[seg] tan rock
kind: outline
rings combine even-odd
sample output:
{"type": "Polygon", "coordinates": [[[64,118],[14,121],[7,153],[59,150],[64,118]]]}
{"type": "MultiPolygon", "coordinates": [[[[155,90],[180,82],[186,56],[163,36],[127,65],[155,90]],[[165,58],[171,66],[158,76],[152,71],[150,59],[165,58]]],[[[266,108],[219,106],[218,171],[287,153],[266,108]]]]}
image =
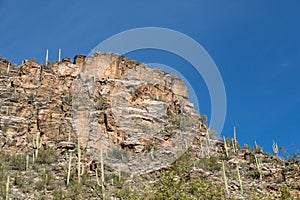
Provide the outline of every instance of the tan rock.
{"type": "Polygon", "coordinates": [[[22,66],[6,75],[8,63],[4,61],[0,63],[2,78],[0,79],[1,101],[7,107],[1,107],[2,115],[7,115],[6,121],[1,123],[5,130],[1,132],[1,138],[8,138],[2,143],[3,148],[18,149],[11,148],[12,144],[17,143],[21,150],[29,145],[25,140],[13,140],[20,131],[28,137],[34,138],[37,131],[43,135],[44,144],[52,144],[58,142],[67,141],[69,136],[78,138],[82,146],[92,153],[97,157],[99,153],[99,141],[101,140],[107,150],[117,147],[127,152],[145,153],[154,148],[161,149],[167,157],[171,155],[169,150],[183,149],[191,142],[196,133],[200,134],[206,130],[199,115],[188,101],[187,89],[182,81],[175,76],[168,74],[157,69],[152,69],[142,64],[120,55],[108,53],[99,53],[92,56],[76,56],[73,64],[67,58],[50,66],[45,66],[38,64],[31,60],[25,60],[22,66]],[[13,117],[25,119],[20,123],[12,123],[13,117]],[[181,140],[178,136],[186,138],[181,140]]]}

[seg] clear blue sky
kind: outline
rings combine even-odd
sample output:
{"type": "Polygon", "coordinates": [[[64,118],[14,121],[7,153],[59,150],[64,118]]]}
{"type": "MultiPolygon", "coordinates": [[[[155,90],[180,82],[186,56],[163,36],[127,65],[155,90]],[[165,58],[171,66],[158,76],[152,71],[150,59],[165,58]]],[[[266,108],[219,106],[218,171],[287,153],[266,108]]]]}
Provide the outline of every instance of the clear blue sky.
{"type": "MultiPolygon", "coordinates": [[[[177,0],[169,1],[143,1],[139,0],[117,1],[63,1],[53,0],[49,1],[31,0],[24,1],[16,0],[0,0],[0,55],[19,65],[23,59],[35,58],[38,62],[44,62],[45,50],[49,48],[51,61],[57,59],[57,50],[61,47],[63,56],[72,58],[77,54],[86,54],[101,41],[119,32],[138,27],[155,26],[173,29],[184,33],[198,41],[207,51],[214,60],[220,71],[225,84],[227,96],[227,117],[222,135],[231,136],[233,126],[237,127],[238,138],[241,144],[247,143],[252,145],[255,139],[266,151],[271,151],[272,140],[277,141],[279,145],[289,147],[293,144],[300,146],[299,124],[300,120],[300,36],[300,0],[283,1],[279,0],[242,0],[238,1],[228,0],[213,0],[205,1],[197,0],[181,1],[177,0]]],[[[143,50],[127,54],[131,58],[144,62],[153,62],[162,63],[173,67],[182,72],[190,81],[197,93],[201,113],[210,116],[210,98],[204,82],[192,69],[186,70],[189,63],[172,54],[156,50],[143,50]]]]}

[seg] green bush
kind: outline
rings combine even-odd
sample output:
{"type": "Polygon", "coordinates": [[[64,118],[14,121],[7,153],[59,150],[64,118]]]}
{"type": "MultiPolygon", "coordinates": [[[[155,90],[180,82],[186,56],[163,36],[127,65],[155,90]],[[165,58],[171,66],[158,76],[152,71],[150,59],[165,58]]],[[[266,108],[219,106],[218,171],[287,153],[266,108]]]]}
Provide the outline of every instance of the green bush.
{"type": "Polygon", "coordinates": [[[43,169],[42,174],[42,176],[41,176],[39,181],[36,184],[36,189],[39,191],[50,189],[51,190],[55,188],[55,182],[54,184],[55,180],[53,174],[49,171],[45,169],[43,169]]]}
{"type": "Polygon", "coordinates": [[[162,173],[162,175],[159,179],[153,186],[153,187],[149,190],[153,192],[148,193],[150,199],[156,200],[163,199],[221,199],[224,193],[217,185],[210,181],[200,178],[201,177],[194,178],[187,176],[183,176],[179,170],[178,172],[172,171],[167,171],[162,173]]]}
{"type": "Polygon", "coordinates": [[[217,161],[219,161],[219,158],[215,157],[211,157],[207,158],[202,158],[198,161],[197,162],[199,166],[200,164],[200,167],[206,170],[215,171],[220,171],[221,169],[221,164],[217,161]]]}
{"type": "Polygon", "coordinates": [[[291,199],[291,195],[289,190],[287,186],[283,184],[283,185],[280,186],[281,197],[279,198],[284,200],[287,199],[291,199]]]}
{"type": "Polygon", "coordinates": [[[133,191],[128,188],[124,188],[124,189],[118,192],[117,196],[121,198],[121,199],[132,200],[139,200],[144,199],[140,197],[136,191],[133,191]]]}
{"type": "Polygon", "coordinates": [[[53,190],[52,193],[53,198],[56,200],[60,200],[65,199],[67,195],[65,191],[61,189],[56,189],[58,190],[53,190]]]}
{"type": "Polygon", "coordinates": [[[41,164],[51,164],[57,161],[58,154],[57,156],[56,151],[56,150],[52,148],[46,148],[48,149],[41,148],[39,151],[38,158],[37,156],[36,163],[41,164]]]}

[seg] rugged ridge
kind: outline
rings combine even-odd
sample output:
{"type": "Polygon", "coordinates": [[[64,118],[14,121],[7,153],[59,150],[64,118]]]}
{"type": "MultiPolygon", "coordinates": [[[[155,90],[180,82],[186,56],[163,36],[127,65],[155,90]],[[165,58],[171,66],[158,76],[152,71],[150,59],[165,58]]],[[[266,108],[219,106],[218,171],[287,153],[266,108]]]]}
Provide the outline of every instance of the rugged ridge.
{"type": "MultiPolygon", "coordinates": [[[[128,152],[141,153],[147,153],[156,150],[152,156],[157,157],[158,162],[154,165],[148,165],[146,171],[160,167],[157,165],[167,165],[170,157],[175,158],[185,151],[195,136],[203,134],[207,131],[207,127],[198,113],[193,109],[193,105],[188,100],[187,89],[182,80],[173,75],[152,68],[120,55],[108,53],[97,53],[88,57],[81,55],[75,56],[73,64],[68,57],[61,62],[56,62],[49,66],[42,65],[30,60],[25,60],[21,66],[17,67],[2,59],[0,64],[1,76],[0,84],[1,96],[1,116],[0,147],[11,151],[22,151],[27,148],[31,148],[31,140],[39,131],[44,146],[59,146],[60,142],[69,141],[70,136],[74,141],[78,138],[82,147],[93,154],[97,160],[100,151],[99,141],[102,141],[107,163],[117,164],[119,159],[112,157],[116,150],[125,153],[128,158],[127,162],[133,162],[137,155],[128,152]],[[167,160],[162,164],[160,160],[167,160]]],[[[146,166],[138,166],[141,161],[123,169],[132,171],[133,168],[146,166]]]]}
{"type": "Polygon", "coordinates": [[[0,197],[5,198],[7,194],[11,199],[300,199],[300,178],[299,155],[295,154],[290,161],[263,152],[259,145],[252,148],[248,145],[240,146],[234,138],[223,139],[214,137],[202,118],[188,101],[187,90],[182,81],[175,76],[146,66],[123,56],[109,53],[97,53],[92,56],[77,55],[72,63],[70,57],[46,66],[26,59],[21,66],[17,66],[0,57],[0,197]],[[99,181],[99,174],[103,167],[103,183],[99,181]],[[101,166],[101,151],[102,152],[105,166],[101,166]],[[39,148],[38,157],[35,151],[39,148]],[[67,180],[69,174],[69,185],[67,180]]]}

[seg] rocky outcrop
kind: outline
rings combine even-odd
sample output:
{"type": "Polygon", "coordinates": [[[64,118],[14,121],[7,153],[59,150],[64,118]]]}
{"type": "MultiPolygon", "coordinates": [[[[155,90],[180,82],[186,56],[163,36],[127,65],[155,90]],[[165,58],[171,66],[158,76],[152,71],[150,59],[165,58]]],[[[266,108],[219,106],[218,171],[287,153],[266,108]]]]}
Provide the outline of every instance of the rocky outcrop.
{"type": "MultiPolygon", "coordinates": [[[[61,199],[66,198],[89,199],[112,198],[123,199],[134,197],[125,194],[135,191],[140,198],[155,197],[164,199],[179,198],[254,199],[295,199],[300,197],[300,173],[298,154],[295,161],[286,161],[278,157],[263,153],[261,148],[250,149],[248,144],[241,148],[234,139],[227,139],[227,145],[219,138],[214,138],[199,115],[188,101],[187,90],[182,81],[174,76],[116,54],[96,54],[92,56],[75,56],[73,64],[68,57],[50,66],[41,65],[31,60],[25,60],[21,66],[16,66],[4,59],[0,59],[0,160],[0,185],[5,186],[10,175],[10,197],[17,199],[61,199]],[[43,145],[36,160],[28,161],[34,151],[37,132],[41,137],[43,145]],[[100,166],[101,152],[104,162],[105,188],[99,183],[98,174],[100,166]],[[74,152],[78,140],[83,151],[81,158],[74,152]],[[81,185],[75,174],[79,172],[78,166],[83,169],[81,185]],[[69,165],[71,181],[68,186],[66,180],[69,165]],[[140,176],[133,176],[124,172],[139,173],[140,176]],[[176,159],[171,168],[167,166],[176,159]],[[155,170],[155,172],[140,175],[155,170]],[[177,158],[186,151],[182,157],[177,158]],[[54,150],[47,147],[55,147],[54,150]]],[[[0,188],[0,196],[4,196],[5,191],[0,188]]]]}
{"type": "MultiPolygon", "coordinates": [[[[73,77],[69,76],[65,77],[61,76],[58,71],[54,71],[53,67],[46,67],[29,60],[25,60],[22,66],[19,67],[1,62],[0,66],[1,72],[1,84],[0,88],[1,92],[1,142],[2,149],[6,149],[18,151],[22,151],[27,148],[31,148],[31,142],[35,134],[39,131],[44,141],[44,145],[48,145],[57,141],[65,140],[72,131],[71,114],[71,105],[69,89],[72,83],[73,77]],[[6,68],[10,65],[9,72],[6,68]]],[[[70,64],[65,63],[66,67],[70,64]]]]}
{"type": "Polygon", "coordinates": [[[0,63],[1,76],[0,81],[1,119],[0,148],[15,151],[21,151],[30,147],[35,136],[38,131],[45,146],[56,145],[60,142],[79,139],[82,147],[98,158],[101,143],[106,156],[105,161],[113,165],[120,165],[125,162],[132,163],[131,167],[126,166],[123,170],[131,170],[138,167],[145,167],[140,165],[142,159],[142,163],[150,158],[158,162],[153,165],[147,165],[147,170],[168,164],[169,158],[174,158],[184,152],[196,135],[206,131],[206,126],[197,112],[193,109],[193,105],[188,100],[187,89],[182,81],[175,76],[147,66],[120,55],[103,53],[92,56],[76,56],[72,64],[68,58],[49,66],[44,66],[30,60],[25,60],[21,66],[14,66],[7,61],[2,59],[0,63]],[[127,160],[119,158],[123,153],[127,160]]]}

